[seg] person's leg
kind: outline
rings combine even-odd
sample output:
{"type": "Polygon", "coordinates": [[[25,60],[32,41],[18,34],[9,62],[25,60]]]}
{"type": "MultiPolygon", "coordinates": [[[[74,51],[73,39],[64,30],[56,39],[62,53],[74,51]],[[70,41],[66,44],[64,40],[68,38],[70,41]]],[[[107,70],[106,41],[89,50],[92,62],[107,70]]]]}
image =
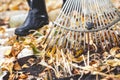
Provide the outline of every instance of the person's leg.
{"type": "Polygon", "coordinates": [[[15,30],[15,34],[19,36],[25,36],[33,32],[32,31],[32,30],[36,30],[40,28],[49,23],[48,16],[46,9],[45,0],[28,0],[28,5],[29,3],[30,9],[28,15],[24,23],[22,24],[24,25],[22,25],[15,30]]]}

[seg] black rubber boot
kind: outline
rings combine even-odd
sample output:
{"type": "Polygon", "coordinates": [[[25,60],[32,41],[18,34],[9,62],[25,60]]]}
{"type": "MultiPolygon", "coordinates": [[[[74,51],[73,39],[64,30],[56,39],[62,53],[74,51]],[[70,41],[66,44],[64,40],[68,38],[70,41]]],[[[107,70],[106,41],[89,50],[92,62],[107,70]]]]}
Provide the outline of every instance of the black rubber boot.
{"type": "Polygon", "coordinates": [[[28,5],[29,3],[30,9],[28,15],[24,23],[22,24],[24,25],[22,25],[15,30],[15,34],[19,36],[25,36],[29,34],[35,32],[32,30],[36,30],[40,28],[49,23],[48,16],[46,9],[45,0],[28,0],[28,5]]]}

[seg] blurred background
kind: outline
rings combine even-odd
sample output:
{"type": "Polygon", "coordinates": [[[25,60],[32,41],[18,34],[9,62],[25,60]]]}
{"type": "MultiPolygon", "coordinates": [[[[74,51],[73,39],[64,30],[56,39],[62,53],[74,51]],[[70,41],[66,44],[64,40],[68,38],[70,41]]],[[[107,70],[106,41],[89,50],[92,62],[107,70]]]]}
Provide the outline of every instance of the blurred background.
{"type": "MultiPolygon", "coordinates": [[[[0,0],[0,12],[3,12],[3,11],[13,11],[13,10],[28,10],[29,9],[26,0],[0,0]]],[[[47,7],[51,7],[51,9],[48,9],[48,11],[56,8],[58,8],[58,5],[61,5],[62,0],[46,0],[46,5],[47,5],[47,7]],[[57,4],[57,7],[56,7],[57,4]],[[60,2],[58,3],[58,2],[60,2]],[[53,6],[54,5],[54,6],[53,6]]],[[[120,0],[111,0],[117,8],[120,8],[120,0]]],[[[59,7],[60,7],[60,6],[59,7]]]]}
{"type": "MultiPolygon", "coordinates": [[[[28,5],[26,0],[0,0],[0,26],[5,27],[16,27],[22,24],[25,19],[27,15],[27,13],[29,9],[28,5]]],[[[54,15],[57,15],[58,11],[59,11],[62,4],[62,0],[44,0],[46,1],[46,6],[50,19],[51,21],[51,19],[54,20],[56,16],[52,16],[54,15]],[[59,1],[59,3],[57,2],[59,1]]]]}

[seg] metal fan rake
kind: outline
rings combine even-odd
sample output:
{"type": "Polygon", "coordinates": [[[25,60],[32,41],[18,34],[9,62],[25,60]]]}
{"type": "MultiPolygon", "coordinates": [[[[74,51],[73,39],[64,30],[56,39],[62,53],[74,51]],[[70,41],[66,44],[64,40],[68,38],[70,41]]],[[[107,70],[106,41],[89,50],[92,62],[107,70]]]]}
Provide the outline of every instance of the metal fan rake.
{"type": "Polygon", "coordinates": [[[46,37],[44,44],[48,44],[47,45],[46,49],[50,47],[57,46],[60,48],[65,49],[70,49],[78,50],[80,49],[97,51],[102,49],[102,50],[106,50],[114,46],[119,46],[120,42],[119,43],[120,38],[119,35],[120,31],[113,25],[116,23],[120,20],[120,14],[118,10],[114,7],[110,1],[110,0],[72,0],[67,0],[60,12],[58,16],[54,22],[50,30],[50,31],[46,37]]]}

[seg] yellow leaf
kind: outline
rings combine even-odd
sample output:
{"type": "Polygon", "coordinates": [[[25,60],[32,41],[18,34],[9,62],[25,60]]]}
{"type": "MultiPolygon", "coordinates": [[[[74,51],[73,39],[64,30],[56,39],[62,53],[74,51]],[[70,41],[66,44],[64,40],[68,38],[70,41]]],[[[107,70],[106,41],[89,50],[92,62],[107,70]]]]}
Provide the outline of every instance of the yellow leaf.
{"type": "Polygon", "coordinates": [[[28,68],[30,67],[26,64],[25,64],[21,67],[24,68],[28,68]]]}
{"type": "Polygon", "coordinates": [[[5,33],[5,29],[0,26],[0,32],[1,34],[5,33]]]}
{"type": "Polygon", "coordinates": [[[115,47],[110,50],[110,54],[113,56],[116,55],[116,51],[119,50],[120,50],[120,48],[119,47],[115,47]]]}
{"type": "Polygon", "coordinates": [[[11,48],[10,50],[6,50],[4,54],[5,56],[9,56],[11,52],[11,48]]]}

